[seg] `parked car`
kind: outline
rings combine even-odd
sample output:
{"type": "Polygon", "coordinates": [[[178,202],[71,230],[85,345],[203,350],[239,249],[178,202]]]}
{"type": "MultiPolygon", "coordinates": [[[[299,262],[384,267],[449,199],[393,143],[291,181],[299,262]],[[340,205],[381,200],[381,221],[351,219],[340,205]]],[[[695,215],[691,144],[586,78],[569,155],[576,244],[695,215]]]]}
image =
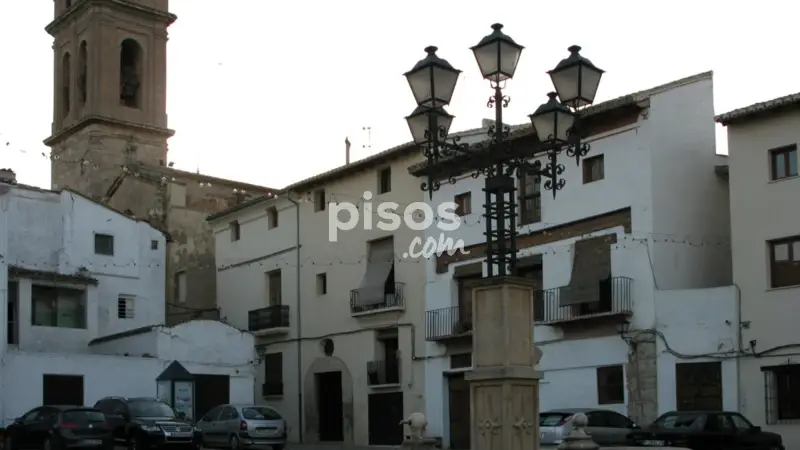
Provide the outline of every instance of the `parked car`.
{"type": "Polygon", "coordinates": [[[55,450],[77,447],[89,449],[113,450],[113,439],[111,431],[102,412],[94,408],[77,406],[42,406],[33,409],[14,421],[5,431],[4,450],[38,449],[55,450]]]}
{"type": "Polygon", "coordinates": [[[637,446],[662,446],[685,447],[694,450],[712,450],[742,448],[750,450],[784,450],[781,436],[775,433],[761,431],[760,427],[755,426],[742,415],[736,412],[711,412],[695,411],[693,412],[669,412],[662,415],[651,425],[644,429],[634,431],[629,434],[630,444],[637,446]]]}
{"type": "Polygon", "coordinates": [[[285,446],[287,437],[287,424],[283,417],[274,409],[264,405],[241,405],[228,404],[215,407],[197,422],[196,427],[200,430],[202,446],[215,447],[219,446],[233,449],[270,447],[274,450],[283,450],[285,446]]]}
{"type": "Polygon", "coordinates": [[[153,398],[106,397],[96,403],[95,408],[103,412],[112,428],[114,437],[117,442],[125,445],[131,450],[144,450],[153,447],[181,447],[194,449],[200,447],[200,434],[192,424],[185,422],[185,416],[177,413],[168,404],[153,398]]]}
{"type": "Polygon", "coordinates": [[[639,427],[633,421],[623,415],[611,410],[587,408],[566,408],[540,413],[540,439],[541,445],[559,445],[573,429],[572,419],[576,413],[583,413],[587,416],[588,422],[587,432],[595,442],[602,446],[626,445],[628,433],[639,427]]]}

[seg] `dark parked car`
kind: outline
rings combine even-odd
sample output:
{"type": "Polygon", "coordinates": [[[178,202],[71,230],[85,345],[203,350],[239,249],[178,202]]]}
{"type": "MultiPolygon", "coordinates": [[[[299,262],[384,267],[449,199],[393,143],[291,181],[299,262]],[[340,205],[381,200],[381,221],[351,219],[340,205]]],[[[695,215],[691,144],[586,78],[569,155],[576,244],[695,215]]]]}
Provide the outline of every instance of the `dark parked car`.
{"type": "Polygon", "coordinates": [[[78,447],[80,448],[109,450],[113,449],[113,440],[111,431],[106,422],[106,418],[99,410],[87,407],[69,406],[41,406],[30,411],[14,421],[6,430],[4,450],[36,449],[59,450],[78,447]]]}
{"type": "Polygon", "coordinates": [[[131,450],[142,450],[154,447],[163,447],[168,446],[172,448],[181,447],[194,449],[200,447],[200,435],[196,428],[191,424],[185,421],[183,414],[177,414],[168,404],[153,398],[106,397],[97,402],[95,407],[104,413],[108,422],[112,427],[115,440],[126,445],[131,450]]]}
{"type": "Polygon", "coordinates": [[[629,438],[631,444],[637,446],[668,446],[689,448],[693,450],[721,450],[743,448],[750,450],[784,450],[781,436],[775,433],[761,431],[760,427],[754,426],[741,414],[734,412],[710,412],[697,411],[693,412],[671,412],[663,414],[651,425],[645,429],[631,432],[629,438]]]}

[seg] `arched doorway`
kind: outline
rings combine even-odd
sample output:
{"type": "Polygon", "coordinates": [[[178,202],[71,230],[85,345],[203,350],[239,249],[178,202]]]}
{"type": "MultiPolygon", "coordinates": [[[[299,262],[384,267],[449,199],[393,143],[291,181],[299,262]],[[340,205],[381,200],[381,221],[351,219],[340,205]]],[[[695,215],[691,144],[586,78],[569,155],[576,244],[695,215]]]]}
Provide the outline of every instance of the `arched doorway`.
{"type": "Polygon", "coordinates": [[[305,442],[309,443],[326,442],[340,442],[353,445],[353,382],[351,374],[342,360],[333,356],[324,356],[316,359],[310,366],[305,375],[303,388],[304,392],[305,442]]]}

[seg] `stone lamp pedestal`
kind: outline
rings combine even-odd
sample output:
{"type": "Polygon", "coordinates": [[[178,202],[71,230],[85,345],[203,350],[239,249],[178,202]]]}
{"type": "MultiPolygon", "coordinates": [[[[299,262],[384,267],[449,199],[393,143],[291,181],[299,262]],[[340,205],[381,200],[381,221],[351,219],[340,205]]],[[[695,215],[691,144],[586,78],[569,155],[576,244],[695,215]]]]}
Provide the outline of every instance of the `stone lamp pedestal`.
{"type": "Polygon", "coordinates": [[[496,277],[480,280],[473,289],[473,370],[465,376],[470,383],[471,413],[471,440],[473,450],[530,450],[539,448],[539,385],[540,373],[535,370],[538,358],[534,355],[533,336],[533,295],[534,285],[531,280],[513,277],[496,277]]]}

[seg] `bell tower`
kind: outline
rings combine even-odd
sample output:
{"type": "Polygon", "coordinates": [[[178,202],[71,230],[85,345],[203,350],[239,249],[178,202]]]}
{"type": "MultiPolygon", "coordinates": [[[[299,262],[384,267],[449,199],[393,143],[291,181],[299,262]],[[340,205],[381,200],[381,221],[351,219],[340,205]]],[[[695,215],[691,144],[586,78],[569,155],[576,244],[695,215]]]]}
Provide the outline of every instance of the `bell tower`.
{"type": "MultiPolygon", "coordinates": [[[[118,189],[123,166],[137,164],[154,166],[166,164],[168,139],[175,133],[168,128],[166,109],[166,66],[167,28],[178,17],[168,12],[168,0],[54,0],[54,19],[45,29],[53,37],[54,78],[53,117],[51,135],[43,142],[51,148],[51,182],[56,188],[69,187],[97,200],[101,200],[115,183],[118,189]]],[[[115,194],[114,206],[122,210],[129,209],[142,218],[151,215],[157,201],[158,188],[145,183],[127,182],[123,190],[115,194]]]]}

